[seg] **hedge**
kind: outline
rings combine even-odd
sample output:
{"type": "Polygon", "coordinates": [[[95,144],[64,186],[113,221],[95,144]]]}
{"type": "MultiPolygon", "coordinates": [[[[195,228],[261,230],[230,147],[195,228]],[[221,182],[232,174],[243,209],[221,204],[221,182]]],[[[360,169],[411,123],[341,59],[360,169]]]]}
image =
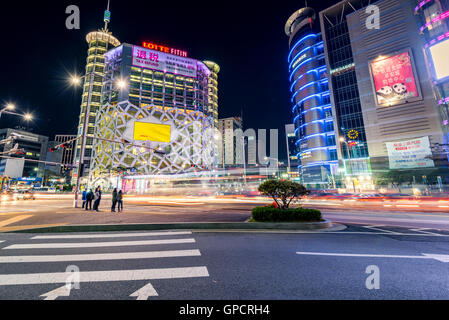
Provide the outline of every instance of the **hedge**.
{"type": "Polygon", "coordinates": [[[290,209],[284,210],[273,207],[257,207],[252,210],[252,221],[259,222],[313,222],[322,221],[322,216],[321,211],[313,209],[298,208],[294,209],[290,209]]]}

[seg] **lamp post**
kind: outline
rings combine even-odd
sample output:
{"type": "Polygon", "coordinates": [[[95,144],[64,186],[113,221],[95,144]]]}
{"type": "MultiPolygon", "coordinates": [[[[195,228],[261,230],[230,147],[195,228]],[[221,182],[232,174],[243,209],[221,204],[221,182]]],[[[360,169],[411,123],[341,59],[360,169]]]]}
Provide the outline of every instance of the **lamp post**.
{"type": "MultiPolygon", "coordinates": [[[[78,175],[75,190],[74,208],[78,208],[78,197],[80,189],[81,170],[84,164],[85,150],[87,138],[87,128],[89,123],[90,109],[91,102],[92,98],[93,85],[94,81],[94,76],[101,77],[102,81],[107,76],[94,72],[90,72],[82,76],[73,75],[70,80],[73,85],[77,86],[81,84],[81,80],[89,75],[89,85],[88,98],[85,115],[84,119],[83,132],[81,136],[81,144],[79,161],[78,166],[78,175]]],[[[119,79],[117,82],[117,86],[120,90],[125,88],[127,84],[125,80],[119,79]]],[[[103,95],[101,92],[101,96],[103,95]]]]}
{"type": "MultiPolygon", "coordinates": [[[[351,160],[351,156],[349,148],[349,145],[345,138],[341,137],[340,136],[340,141],[341,143],[345,143],[347,146],[348,154],[348,158],[349,162],[351,160]]],[[[343,160],[344,165],[345,175],[347,174],[346,166],[346,162],[347,161],[343,160]]],[[[354,193],[356,192],[355,188],[355,184],[353,180],[351,179],[353,186],[354,193]]]]}
{"type": "Polygon", "coordinates": [[[7,104],[4,108],[0,110],[0,119],[3,114],[5,114],[14,115],[22,117],[27,121],[31,121],[33,118],[32,114],[28,113],[24,114],[20,114],[16,112],[12,111],[16,109],[15,105],[11,104],[7,104]]]}

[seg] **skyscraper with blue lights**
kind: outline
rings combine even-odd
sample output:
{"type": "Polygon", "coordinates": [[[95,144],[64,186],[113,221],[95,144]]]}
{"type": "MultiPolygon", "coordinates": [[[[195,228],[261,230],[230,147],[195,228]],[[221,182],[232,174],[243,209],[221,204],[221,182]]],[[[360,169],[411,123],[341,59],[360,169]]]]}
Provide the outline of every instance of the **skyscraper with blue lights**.
{"type": "Polygon", "coordinates": [[[334,177],[338,169],[338,161],[332,110],[324,52],[324,46],[321,33],[316,31],[314,27],[316,16],[315,12],[312,8],[306,7],[295,12],[288,20],[285,27],[285,32],[289,39],[290,51],[288,55],[288,63],[293,118],[297,140],[298,157],[300,162],[299,169],[303,183],[310,188],[335,188],[335,181],[334,177]]]}

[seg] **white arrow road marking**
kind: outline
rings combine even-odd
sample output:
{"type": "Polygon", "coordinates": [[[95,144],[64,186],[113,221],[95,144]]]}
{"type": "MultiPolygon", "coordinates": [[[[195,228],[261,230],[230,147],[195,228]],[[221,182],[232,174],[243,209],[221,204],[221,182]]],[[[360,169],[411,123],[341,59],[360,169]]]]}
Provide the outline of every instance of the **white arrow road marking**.
{"type": "Polygon", "coordinates": [[[37,256],[0,256],[0,263],[24,263],[47,262],[60,262],[83,261],[119,260],[136,259],[163,258],[178,257],[201,256],[200,250],[173,250],[171,251],[136,252],[115,253],[107,254],[90,254],[68,255],[59,255],[37,256]]]}
{"type": "Polygon", "coordinates": [[[393,258],[416,259],[434,259],[443,262],[449,262],[449,255],[428,254],[424,254],[421,256],[394,255],[385,255],[363,254],[357,254],[335,253],[328,253],[308,252],[296,252],[297,255],[305,255],[324,256],[347,257],[359,257],[382,258],[393,258]]]}
{"type": "Polygon", "coordinates": [[[44,301],[45,300],[55,300],[59,297],[69,297],[71,292],[71,286],[64,285],[64,286],[49,292],[42,295],[39,297],[45,297],[44,301]]]}
{"type": "Polygon", "coordinates": [[[410,231],[413,231],[426,234],[439,236],[439,234],[427,231],[423,231],[426,230],[431,230],[427,228],[419,228],[417,229],[410,229],[410,231]]]}
{"type": "Polygon", "coordinates": [[[4,227],[11,224],[16,223],[18,222],[29,218],[33,216],[31,215],[22,215],[13,218],[2,221],[0,221],[0,227],[4,227]]]}
{"type": "Polygon", "coordinates": [[[40,236],[36,236],[32,238],[33,240],[48,239],[84,239],[107,238],[118,238],[135,237],[158,236],[164,236],[187,235],[191,235],[193,232],[155,232],[151,233],[136,233],[114,234],[97,234],[91,235],[93,234],[79,235],[62,235],[40,236]]]}
{"type": "Polygon", "coordinates": [[[13,245],[3,248],[4,250],[19,249],[42,249],[65,248],[83,248],[106,247],[134,246],[152,245],[167,244],[194,243],[195,243],[195,239],[169,239],[165,240],[158,240],[136,241],[114,242],[73,243],[55,243],[33,244],[19,244],[13,245]]]}
{"type": "Polygon", "coordinates": [[[370,229],[372,230],[379,231],[390,234],[400,234],[400,233],[388,230],[380,229],[378,228],[381,227],[386,227],[383,225],[377,225],[375,226],[364,226],[364,228],[370,229]]]}
{"type": "Polygon", "coordinates": [[[158,294],[150,282],[149,284],[148,284],[142,288],[130,295],[130,297],[137,297],[136,301],[137,300],[148,300],[148,298],[154,296],[158,296],[158,294]]]}
{"type": "MultiPolygon", "coordinates": [[[[165,279],[191,278],[202,277],[209,277],[208,269],[204,266],[202,267],[170,268],[160,269],[126,270],[120,270],[80,272],[79,277],[80,282],[106,282],[129,281],[165,279]]],[[[26,274],[22,274],[0,275],[0,286],[17,285],[51,284],[66,283],[67,279],[67,273],[48,273],[26,274]]]]}

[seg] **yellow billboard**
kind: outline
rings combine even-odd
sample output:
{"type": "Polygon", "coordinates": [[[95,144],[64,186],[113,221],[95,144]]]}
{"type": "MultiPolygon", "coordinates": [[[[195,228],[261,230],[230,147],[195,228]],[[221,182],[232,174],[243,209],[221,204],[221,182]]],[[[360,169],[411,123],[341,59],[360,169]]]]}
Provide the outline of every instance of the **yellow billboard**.
{"type": "Polygon", "coordinates": [[[146,141],[167,143],[171,143],[171,125],[166,125],[149,123],[141,122],[135,122],[134,129],[134,140],[139,141],[146,141]]]}

